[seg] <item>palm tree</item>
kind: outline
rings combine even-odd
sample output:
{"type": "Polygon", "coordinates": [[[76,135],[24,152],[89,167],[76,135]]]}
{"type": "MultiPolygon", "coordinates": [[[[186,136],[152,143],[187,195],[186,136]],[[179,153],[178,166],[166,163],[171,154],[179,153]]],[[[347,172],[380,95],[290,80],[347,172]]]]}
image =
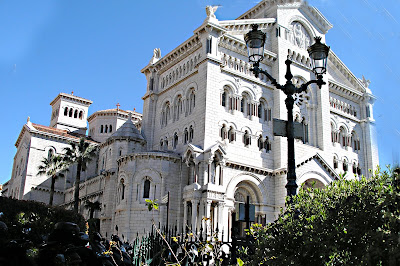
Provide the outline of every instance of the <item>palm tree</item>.
{"type": "Polygon", "coordinates": [[[41,162],[41,164],[38,168],[38,175],[46,175],[50,177],[51,179],[50,197],[49,201],[49,205],[53,205],[53,201],[55,186],[55,182],[58,177],[64,177],[63,171],[64,172],[68,171],[67,166],[62,157],[61,156],[57,156],[52,154],[52,155],[47,158],[43,158],[41,162]]]}
{"type": "Polygon", "coordinates": [[[68,165],[77,164],[77,169],[75,182],[74,197],[74,211],[78,213],[79,199],[79,191],[81,172],[86,170],[87,165],[92,159],[95,155],[96,151],[96,147],[88,143],[85,138],[81,138],[79,143],[71,142],[69,143],[70,147],[63,148],[65,153],[64,158],[68,165]]]}
{"type": "Polygon", "coordinates": [[[101,203],[99,201],[93,202],[92,202],[88,200],[89,201],[86,201],[85,207],[89,209],[90,213],[89,219],[92,219],[94,214],[95,210],[101,210],[101,203]]]}

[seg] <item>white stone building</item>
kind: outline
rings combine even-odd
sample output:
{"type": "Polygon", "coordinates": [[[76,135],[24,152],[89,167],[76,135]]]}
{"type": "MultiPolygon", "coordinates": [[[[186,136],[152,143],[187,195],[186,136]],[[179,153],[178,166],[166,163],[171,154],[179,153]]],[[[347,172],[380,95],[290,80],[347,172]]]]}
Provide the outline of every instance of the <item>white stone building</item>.
{"type": "MultiPolygon", "coordinates": [[[[101,220],[101,230],[104,235],[118,232],[129,239],[151,229],[151,219],[165,226],[167,214],[165,205],[158,211],[148,212],[145,199],[160,199],[170,191],[169,225],[181,230],[186,225],[195,230],[207,226],[209,230],[218,230],[228,239],[232,226],[244,226],[234,222],[235,202],[243,202],[249,195],[251,203],[256,204],[256,221],[262,223],[273,221],[283,206],[286,192],[287,138],[273,136],[272,118],[287,119],[284,93],[274,88],[264,75],[257,79],[250,71],[243,35],[255,24],[268,35],[264,60],[260,64],[282,84],[285,80],[287,56],[292,59],[293,83],[300,84],[315,77],[311,70],[310,59],[306,50],[316,36],[321,36],[324,43],[328,31],[332,26],[318,10],[298,0],[264,0],[235,20],[219,21],[215,15],[215,8],[207,7],[207,17],[190,38],[162,58],[160,49],[155,49],[149,64],[141,70],[147,79],[147,90],[144,96],[143,116],[135,112],[116,109],[98,111],[86,118],[91,101],[61,92],[51,104],[53,109],[50,127],[34,124],[29,121],[24,125],[16,144],[17,150],[11,179],[5,186],[2,194],[21,199],[31,199],[47,202],[50,183],[46,177],[36,175],[40,160],[50,152],[61,153],[69,141],[77,141],[86,131],[86,120],[89,124],[89,141],[98,146],[98,154],[82,177],[81,192],[81,212],[87,216],[88,211],[83,206],[84,200],[99,201],[103,208],[94,215],[101,220]],[[201,217],[210,217],[209,221],[203,222],[201,217]]],[[[327,84],[321,88],[311,85],[306,93],[297,95],[294,116],[305,128],[305,140],[295,142],[297,183],[308,185],[314,181],[317,187],[324,186],[346,171],[346,178],[358,178],[361,174],[369,176],[368,169],[375,169],[379,162],[373,114],[374,97],[368,87],[369,80],[356,78],[331,50],[328,61],[328,70],[324,78],[327,84]]],[[[66,207],[72,207],[74,168],[67,177],[58,181],[55,202],[66,207]]]]}

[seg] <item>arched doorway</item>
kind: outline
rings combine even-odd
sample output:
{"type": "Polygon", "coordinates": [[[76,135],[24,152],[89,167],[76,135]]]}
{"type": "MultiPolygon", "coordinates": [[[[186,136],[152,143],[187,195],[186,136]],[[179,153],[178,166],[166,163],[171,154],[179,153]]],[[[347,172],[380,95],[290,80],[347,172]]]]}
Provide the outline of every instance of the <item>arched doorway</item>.
{"type": "Polygon", "coordinates": [[[234,196],[234,204],[235,208],[230,217],[232,227],[232,233],[239,237],[244,237],[246,234],[245,229],[249,226],[256,221],[255,216],[255,210],[260,204],[260,198],[259,194],[260,192],[257,186],[253,183],[249,181],[242,181],[237,184],[235,189],[234,196]],[[248,226],[244,219],[246,210],[246,203],[250,203],[249,210],[249,224],[248,226]]]}

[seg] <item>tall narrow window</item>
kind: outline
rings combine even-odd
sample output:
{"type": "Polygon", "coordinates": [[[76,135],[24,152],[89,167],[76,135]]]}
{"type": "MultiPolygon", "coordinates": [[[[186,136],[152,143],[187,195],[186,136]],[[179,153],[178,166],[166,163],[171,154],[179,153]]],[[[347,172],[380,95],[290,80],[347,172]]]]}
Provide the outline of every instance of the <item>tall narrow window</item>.
{"type": "Polygon", "coordinates": [[[109,131],[111,134],[112,130],[112,125],[109,125],[109,131]]]}
{"type": "Polygon", "coordinates": [[[184,133],[184,144],[187,144],[189,139],[189,136],[187,128],[185,128],[184,133]]]}
{"type": "Polygon", "coordinates": [[[73,111],[72,107],[69,111],[69,117],[72,117],[73,115],[73,111]]]}
{"type": "Polygon", "coordinates": [[[241,107],[240,108],[242,109],[240,109],[242,113],[244,113],[245,101],[243,97],[241,100],[241,107]]]}
{"type": "Polygon", "coordinates": [[[80,111],[79,114],[79,119],[81,119],[82,121],[83,117],[83,111],[80,111]]]}
{"type": "Polygon", "coordinates": [[[366,106],[366,117],[369,118],[370,116],[370,107],[368,106],[366,106]]]}
{"type": "Polygon", "coordinates": [[[68,114],[68,107],[65,107],[64,112],[64,116],[67,116],[68,114]]]}
{"type": "Polygon", "coordinates": [[[221,99],[221,105],[224,107],[226,107],[226,93],[225,90],[222,94],[221,99]]]}
{"type": "Polygon", "coordinates": [[[258,105],[257,115],[260,119],[262,116],[262,109],[263,107],[261,103],[258,105]]]}
{"type": "Polygon", "coordinates": [[[178,135],[176,132],[174,135],[174,139],[173,148],[176,149],[178,142],[178,135]]]}
{"type": "Polygon", "coordinates": [[[211,39],[207,39],[206,50],[207,48],[207,53],[210,54],[212,53],[212,39],[210,38],[211,39]]]}
{"type": "Polygon", "coordinates": [[[262,150],[264,148],[264,144],[263,139],[261,134],[258,139],[257,143],[259,150],[262,150]]]}
{"type": "Polygon", "coordinates": [[[143,198],[149,198],[150,194],[150,182],[147,178],[144,182],[143,198]]]}
{"type": "Polygon", "coordinates": [[[100,133],[103,133],[103,125],[101,125],[100,128],[100,133]]]}
{"type": "Polygon", "coordinates": [[[243,143],[244,141],[245,146],[249,146],[251,144],[251,140],[250,135],[246,129],[243,139],[243,143]]]}
{"type": "Polygon", "coordinates": [[[121,179],[121,200],[123,200],[125,196],[125,188],[124,179],[121,179]]]}
{"type": "Polygon", "coordinates": [[[78,110],[75,110],[74,114],[74,118],[77,118],[78,116],[78,110]]]}
{"type": "Polygon", "coordinates": [[[52,158],[54,154],[54,150],[50,148],[48,151],[48,160],[52,160],[50,159],[52,158]]]}
{"type": "Polygon", "coordinates": [[[108,126],[106,124],[105,127],[104,133],[107,133],[108,131],[108,126]]]}
{"type": "Polygon", "coordinates": [[[192,142],[193,140],[194,135],[194,131],[192,126],[190,126],[189,131],[189,142],[192,142]]]}
{"type": "Polygon", "coordinates": [[[228,132],[229,142],[231,142],[235,141],[235,132],[233,128],[234,127],[230,127],[229,131],[228,132]]]}

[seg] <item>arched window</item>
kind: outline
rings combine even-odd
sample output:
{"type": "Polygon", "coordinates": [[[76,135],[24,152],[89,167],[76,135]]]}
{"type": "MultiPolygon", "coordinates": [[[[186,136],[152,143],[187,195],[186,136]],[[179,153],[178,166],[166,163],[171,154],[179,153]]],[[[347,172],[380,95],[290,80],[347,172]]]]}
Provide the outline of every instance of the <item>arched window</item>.
{"type": "Polygon", "coordinates": [[[162,138],[160,141],[160,150],[163,150],[164,142],[162,138]]]}
{"type": "Polygon", "coordinates": [[[357,174],[357,164],[355,163],[353,163],[353,165],[352,169],[354,174],[357,174]]]}
{"type": "Polygon", "coordinates": [[[229,142],[232,142],[236,140],[236,136],[235,131],[233,127],[230,127],[229,131],[228,132],[229,142]]]}
{"type": "Polygon", "coordinates": [[[195,94],[194,89],[192,89],[189,97],[189,113],[191,113],[195,107],[195,94]]]}
{"type": "Polygon", "coordinates": [[[74,118],[77,118],[78,116],[78,110],[75,110],[74,114],[74,118]]]}
{"type": "Polygon", "coordinates": [[[65,107],[64,112],[64,116],[67,116],[68,114],[68,107],[65,107]]]}
{"type": "Polygon", "coordinates": [[[260,135],[257,141],[257,145],[260,151],[261,150],[264,148],[264,144],[262,135],[260,135]]]}
{"type": "Polygon", "coordinates": [[[120,184],[120,190],[121,200],[124,200],[125,194],[125,188],[124,179],[121,179],[120,184]]]}
{"type": "Polygon", "coordinates": [[[187,144],[189,139],[189,136],[187,128],[185,128],[184,133],[184,144],[187,144]]]}
{"type": "Polygon", "coordinates": [[[143,191],[143,198],[149,198],[150,196],[150,180],[146,179],[144,182],[143,191]]]}
{"type": "Polygon", "coordinates": [[[270,142],[268,137],[267,136],[264,142],[264,147],[266,151],[267,152],[268,152],[272,149],[271,142],[270,142]]]}
{"type": "Polygon", "coordinates": [[[109,126],[105,125],[104,133],[107,133],[108,131],[108,127],[109,126]]]}
{"type": "Polygon", "coordinates": [[[101,125],[100,128],[100,133],[103,133],[103,125],[101,125]]]}
{"type": "Polygon", "coordinates": [[[348,170],[348,163],[346,159],[344,159],[343,162],[343,171],[347,172],[348,170]]]}
{"type": "Polygon", "coordinates": [[[221,105],[224,107],[226,107],[226,98],[227,96],[225,91],[224,91],[221,96],[221,105]]]}
{"type": "Polygon", "coordinates": [[[241,107],[240,111],[243,113],[244,113],[245,107],[245,103],[246,105],[245,100],[243,97],[241,100],[241,105],[240,109],[241,107]]]}
{"type": "Polygon", "coordinates": [[[222,139],[223,140],[227,138],[227,129],[225,124],[224,123],[220,131],[220,136],[222,139]]]}
{"type": "Polygon", "coordinates": [[[83,117],[83,111],[80,111],[79,114],[79,119],[81,119],[82,121],[83,117]]]}
{"type": "Polygon", "coordinates": [[[334,169],[337,169],[338,167],[338,160],[335,156],[333,159],[333,163],[334,169]]]}
{"type": "Polygon", "coordinates": [[[189,131],[189,142],[191,143],[193,140],[194,135],[194,131],[192,126],[190,126],[189,131]]]}
{"type": "Polygon", "coordinates": [[[49,160],[53,157],[54,153],[54,151],[51,147],[48,151],[48,160],[49,160]]]}
{"type": "Polygon", "coordinates": [[[178,135],[175,131],[174,135],[173,148],[176,149],[178,142],[178,135]]]}
{"type": "Polygon", "coordinates": [[[73,108],[69,109],[69,117],[72,117],[73,115],[73,109],[71,109],[73,108]]]}
{"type": "Polygon", "coordinates": [[[258,110],[256,111],[258,111],[257,115],[260,119],[262,117],[263,103],[260,103],[258,106],[258,110]]]}
{"type": "Polygon", "coordinates": [[[249,146],[251,143],[251,138],[249,133],[246,129],[244,136],[243,137],[243,141],[245,146],[249,146]]]}
{"type": "Polygon", "coordinates": [[[109,125],[109,131],[111,134],[112,130],[112,125],[109,125]]]}

